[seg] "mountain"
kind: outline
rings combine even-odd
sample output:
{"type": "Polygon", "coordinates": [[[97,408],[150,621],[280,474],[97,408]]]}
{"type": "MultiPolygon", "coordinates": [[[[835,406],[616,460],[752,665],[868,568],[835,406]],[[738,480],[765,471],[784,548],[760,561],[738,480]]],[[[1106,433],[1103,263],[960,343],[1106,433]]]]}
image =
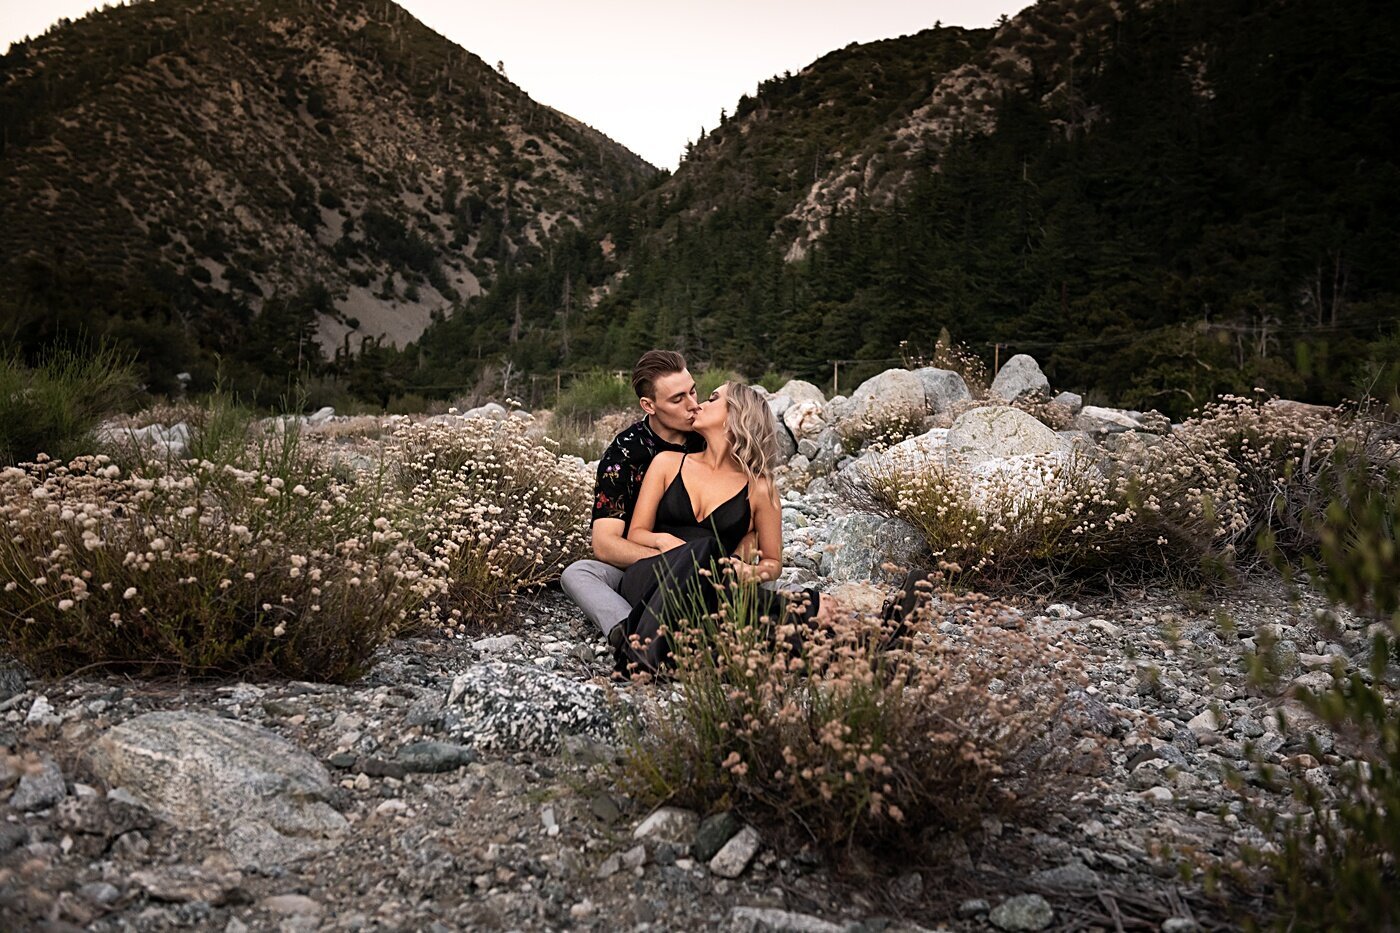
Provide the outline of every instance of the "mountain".
{"type": "Polygon", "coordinates": [[[843,359],[843,383],[931,349],[942,326],[992,361],[994,343],[1038,355],[1055,384],[1100,398],[1182,414],[1221,391],[1267,390],[1328,403],[1361,390],[1391,391],[1400,370],[1400,266],[1392,258],[1400,233],[1400,169],[1391,140],[1400,134],[1400,6],[1373,0],[1316,4],[1299,0],[1044,0],[988,30],[935,27],[913,35],[836,50],[799,72],[766,80],[691,147],[682,166],[638,195],[611,201],[582,230],[563,231],[541,262],[516,267],[489,291],[428,330],[410,354],[408,383],[465,382],[494,365],[532,372],[626,365],[647,345],[679,346],[701,363],[824,380],[843,359]]]}
{"type": "Polygon", "coordinates": [[[487,289],[503,265],[524,260],[557,230],[580,222],[605,200],[641,188],[656,171],[637,156],[576,120],[536,102],[498,71],[383,0],[148,0],[92,13],[11,48],[0,61],[0,307],[9,337],[28,349],[81,332],[109,337],[142,354],[154,388],[169,389],[176,368],[194,369],[197,383],[211,378],[213,354],[245,363],[272,380],[310,364],[314,340],[329,358],[381,344],[407,344],[460,301],[487,289]]]}

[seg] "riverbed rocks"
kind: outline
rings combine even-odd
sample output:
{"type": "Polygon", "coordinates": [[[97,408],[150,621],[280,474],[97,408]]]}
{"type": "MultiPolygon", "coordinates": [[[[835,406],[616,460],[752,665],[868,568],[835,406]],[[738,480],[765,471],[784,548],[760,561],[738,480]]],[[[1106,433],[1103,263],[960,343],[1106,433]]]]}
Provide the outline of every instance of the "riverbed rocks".
{"type": "Polygon", "coordinates": [[[159,816],[184,829],[212,826],[239,864],[280,864],[318,853],[348,828],[345,819],[328,803],[331,793],[330,775],[319,761],[266,730],[202,712],[152,712],[109,730],[95,742],[88,756],[93,772],[110,787],[120,787],[159,816]]]}

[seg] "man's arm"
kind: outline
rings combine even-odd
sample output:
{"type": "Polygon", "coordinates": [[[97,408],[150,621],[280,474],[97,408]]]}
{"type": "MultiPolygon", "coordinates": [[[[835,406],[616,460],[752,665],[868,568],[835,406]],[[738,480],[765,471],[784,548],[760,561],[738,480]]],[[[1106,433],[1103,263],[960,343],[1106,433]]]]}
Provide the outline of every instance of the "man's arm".
{"type": "Polygon", "coordinates": [[[624,538],[625,523],[622,519],[600,518],[592,522],[591,542],[594,554],[597,559],[624,569],[641,560],[659,553],[657,549],[645,546],[624,538]]]}

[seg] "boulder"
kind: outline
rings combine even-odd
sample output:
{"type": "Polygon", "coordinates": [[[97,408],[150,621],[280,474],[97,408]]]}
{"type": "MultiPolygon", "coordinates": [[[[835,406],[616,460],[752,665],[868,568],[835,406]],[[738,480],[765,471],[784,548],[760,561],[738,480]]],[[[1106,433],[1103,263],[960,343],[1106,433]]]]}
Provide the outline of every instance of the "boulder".
{"type": "Polygon", "coordinates": [[[927,412],[936,413],[945,411],[958,402],[970,399],[972,396],[962,376],[955,372],[933,367],[924,367],[913,371],[913,375],[923,384],[925,396],[925,408],[927,412]]]}
{"type": "Polygon", "coordinates": [[[1005,406],[988,406],[970,410],[959,417],[948,431],[946,441],[949,461],[971,466],[991,459],[1046,454],[1069,454],[1071,444],[1033,417],[1017,409],[1005,406]]]}
{"type": "Polygon", "coordinates": [[[1121,433],[1127,431],[1141,431],[1143,427],[1141,423],[1124,411],[1100,406],[1083,406],[1076,416],[1072,424],[1072,428],[1094,434],[1102,434],[1121,433]]]}
{"type": "Polygon", "coordinates": [[[823,415],[822,403],[809,400],[802,400],[794,403],[783,412],[782,421],[793,437],[799,441],[803,439],[817,436],[827,425],[823,415]]]}
{"type": "Polygon", "coordinates": [[[88,755],[93,772],[110,786],[122,788],[157,815],[185,830],[214,825],[238,865],[264,867],[318,854],[347,830],[347,820],[328,803],[332,790],[328,773],[316,758],[265,729],[203,713],[167,711],[144,714],[110,730],[95,742],[88,755]]]}
{"type": "Polygon", "coordinates": [[[1050,401],[1068,410],[1071,416],[1077,414],[1083,408],[1083,399],[1079,394],[1067,391],[1061,391],[1050,401]]]}
{"type": "Polygon", "coordinates": [[[1026,393],[1039,392],[1049,395],[1049,383],[1033,357],[1025,354],[1017,354],[1006,361],[995,377],[990,390],[992,395],[1010,401],[1026,393]]]}
{"type": "Polygon", "coordinates": [[[869,451],[846,466],[842,473],[844,478],[853,479],[879,475],[884,472],[896,469],[903,471],[923,472],[932,464],[941,465],[945,462],[949,430],[945,428],[933,428],[920,435],[909,438],[883,451],[869,451]]]}
{"type": "Polygon", "coordinates": [[[463,419],[486,418],[493,420],[504,420],[508,414],[507,410],[500,404],[493,402],[489,402],[483,405],[468,410],[459,416],[463,419]]]}
{"type": "Polygon", "coordinates": [[[775,394],[767,397],[766,402],[776,419],[781,423],[785,411],[793,405],[794,401],[790,396],[775,394]]]}
{"type": "Polygon", "coordinates": [[[319,426],[328,423],[335,415],[335,408],[326,405],[304,419],[307,426],[319,426]]]}
{"type": "Polygon", "coordinates": [[[824,406],[826,402],[826,398],[821,390],[811,383],[795,379],[790,380],[781,387],[776,394],[784,395],[792,399],[794,403],[813,402],[819,407],[824,406]]]}
{"type": "Polygon", "coordinates": [[[911,425],[921,424],[925,413],[925,392],[923,382],[909,370],[890,369],[868,379],[857,388],[851,399],[850,413],[840,420],[841,432],[848,437],[862,437],[898,424],[911,425]]]}
{"type": "Polygon", "coordinates": [[[882,569],[886,562],[907,569],[914,565],[924,546],[923,540],[915,529],[902,520],[863,513],[851,513],[837,518],[830,525],[829,538],[830,546],[822,561],[822,571],[834,583],[876,581],[900,577],[899,573],[890,574],[882,569]]]}
{"type": "Polygon", "coordinates": [[[616,741],[615,727],[609,693],[598,685],[585,683],[529,665],[496,661],[475,665],[453,679],[443,716],[450,736],[478,749],[558,752],[565,735],[584,735],[604,743],[616,741]]]}

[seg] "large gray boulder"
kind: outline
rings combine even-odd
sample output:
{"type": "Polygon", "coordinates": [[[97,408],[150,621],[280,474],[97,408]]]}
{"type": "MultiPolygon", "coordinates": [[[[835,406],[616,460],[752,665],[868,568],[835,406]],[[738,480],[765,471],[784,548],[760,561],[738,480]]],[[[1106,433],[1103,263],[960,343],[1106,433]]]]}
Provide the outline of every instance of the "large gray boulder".
{"type": "Polygon", "coordinates": [[[909,438],[882,451],[868,451],[842,468],[841,477],[845,480],[858,483],[868,479],[883,476],[895,471],[919,474],[926,472],[930,465],[942,466],[946,460],[948,428],[934,428],[920,435],[909,438]]]}
{"type": "Polygon", "coordinates": [[[1072,445],[1051,429],[1023,411],[1007,406],[987,406],[970,410],[959,417],[948,431],[946,441],[949,460],[969,467],[988,460],[1029,455],[1068,454],[1072,445]]]}
{"type": "Polygon", "coordinates": [[[1008,359],[996,375],[990,390],[992,395],[1009,401],[1029,392],[1040,392],[1049,395],[1049,382],[1033,357],[1025,354],[1018,354],[1008,359]]]}
{"type": "Polygon", "coordinates": [[[781,387],[776,394],[786,396],[792,399],[794,403],[798,403],[810,401],[815,403],[819,406],[825,405],[826,401],[824,393],[814,385],[808,382],[794,379],[790,380],[781,387]]]}
{"type": "Polygon", "coordinates": [[[924,388],[926,411],[936,414],[947,410],[958,402],[971,399],[972,395],[962,376],[955,372],[933,367],[924,367],[913,371],[913,375],[920,380],[924,388]]]}
{"type": "Polygon", "coordinates": [[[852,395],[850,412],[840,422],[841,433],[847,438],[862,438],[879,433],[895,425],[915,426],[921,424],[925,413],[925,391],[923,382],[909,370],[889,369],[863,382],[852,395]]]}
{"type": "Polygon", "coordinates": [[[213,826],[237,863],[243,866],[277,865],[318,854],[349,828],[346,819],[328,803],[333,788],[327,771],[316,758],[265,729],[205,713],[167,711],[148,713],[109,730],[96,741],[88,753],[93,772],[110,787],[121,787],[153,813],[185,830],[213,826]]]}
{"type": "Polygon", "coordinates": [[[889,563],[906,570],[914,565],[923,548],[922,538],[914,528],[902,520],[865,513],[850,513],[837,518],[831,523],[829,531],[829,547],[822,561],[822,572],[834,583],[877,581],[897,578],[899,574],[885,571],[882,565],[889,563]]]}

